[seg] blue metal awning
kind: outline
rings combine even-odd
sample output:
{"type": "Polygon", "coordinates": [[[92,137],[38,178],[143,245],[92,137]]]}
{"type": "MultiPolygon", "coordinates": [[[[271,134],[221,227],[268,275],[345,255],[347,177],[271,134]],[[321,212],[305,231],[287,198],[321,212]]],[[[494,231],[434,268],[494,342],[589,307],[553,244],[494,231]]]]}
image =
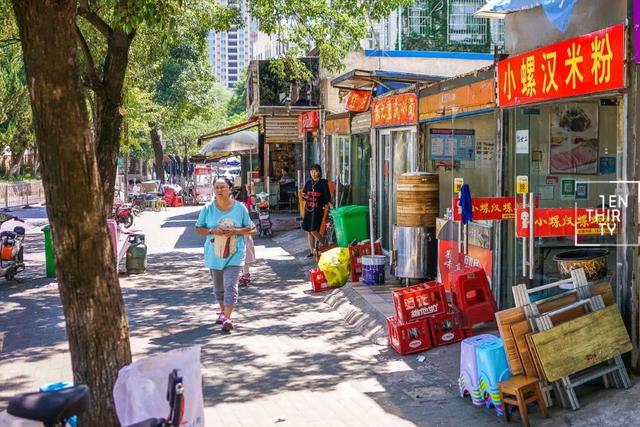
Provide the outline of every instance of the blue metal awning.
{"type": "Polygon", "coordinates": [[[363,70],[353,70],[335,78],[331,81],[331,85],[336,88],[352,90],[364,90],[375,91],[374,95],[378,96],[383,93],[411,85],[420,82],[426,82],[431,83],[441,81],[446,79],[446,77],[423,74],[388,71],[384,70],[375,70],[371,71],[363,70]]]}
{"type": "Polygon", "coordinates": [[[541,6],[544,10],[550,22],[559,30],[564,32],[568,25],[571,14],[577,0],[490,0],[486,5],[477,11],[474,15],[479,17],[492,18],[503,18],[506,14],[535,8],[541,6]]]}

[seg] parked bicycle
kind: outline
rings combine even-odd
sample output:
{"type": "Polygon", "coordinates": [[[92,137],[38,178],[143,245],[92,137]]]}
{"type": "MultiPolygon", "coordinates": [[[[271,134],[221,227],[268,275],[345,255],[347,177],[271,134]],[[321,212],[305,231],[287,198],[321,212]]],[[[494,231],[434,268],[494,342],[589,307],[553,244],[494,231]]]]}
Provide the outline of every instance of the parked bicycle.
{"type": "MultiPolygon", "coordinates": [[[[70,418],[83,414],[91,407],[90,389],[84,384],[72,387],[54,391],[22,394],[15,396],[9,400],[7,411],[10,415],[21,418],[41,422],[46,427],[64,427],[70,418]]],[[[166,398],[170,406],[170,415],[166,418],[152,418],[134,424],[127,427],[179,427],[184,415],[184,389],[182,371],[175,368],[169,375],[166,398]]]]}

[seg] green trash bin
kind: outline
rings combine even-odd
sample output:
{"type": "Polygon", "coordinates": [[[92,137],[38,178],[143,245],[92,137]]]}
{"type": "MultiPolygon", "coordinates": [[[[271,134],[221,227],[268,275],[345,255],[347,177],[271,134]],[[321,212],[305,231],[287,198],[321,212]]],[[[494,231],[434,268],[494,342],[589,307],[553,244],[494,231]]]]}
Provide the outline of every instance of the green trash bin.
{"type": "Polygon", "coordinates": [[[41,230],[44,232],[45,244],[46,274],[47,277],[51,278],[56,277],[56,269],[54,251],[53,245],[52,236],[50,225],[45,225],[41,230]]]}
{"type": "Polygon", "coordinates": [[[351,205],[338,208],[331,210],[330,213],[333,219],[337,242],[340,247],[347,247],[354,241],[360,241],[368,238],[367,228],[368,206],[351,205]]]}

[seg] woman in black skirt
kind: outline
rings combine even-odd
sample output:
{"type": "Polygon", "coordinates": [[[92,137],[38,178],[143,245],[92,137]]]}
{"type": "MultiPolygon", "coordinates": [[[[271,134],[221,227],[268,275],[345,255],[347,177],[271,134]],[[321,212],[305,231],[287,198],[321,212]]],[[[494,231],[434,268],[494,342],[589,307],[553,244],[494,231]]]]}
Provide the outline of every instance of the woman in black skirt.
{"type": "Polygon", "coordinates": [[[331,196],[327,179],[321,178],[322,172],[320,165],[316,164],[311,167],[310,173],[312,179],[308,180],[305,185],[303,191],[303,197],[305,201],[305,210],[302,227],[307,233],[310,250],[309,258],[314,255],[315,244],[316,240],[324,245],[324,240],[319,231],[323,216],[324,207],[327,203],[331,208],[331,196]]]}

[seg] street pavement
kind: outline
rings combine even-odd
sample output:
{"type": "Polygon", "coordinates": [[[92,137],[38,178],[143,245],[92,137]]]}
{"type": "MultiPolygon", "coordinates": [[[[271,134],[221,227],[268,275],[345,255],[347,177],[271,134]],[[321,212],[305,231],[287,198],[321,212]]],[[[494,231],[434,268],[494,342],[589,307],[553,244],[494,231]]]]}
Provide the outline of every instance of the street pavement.
{"type": "MultiPolygon", "coordinates": [[[[288,252],[286,240],[281,246],[269,239],[256,239],[257,262],[252,266],[253,285],[241,291],[234,333],[224,335],[215,323],[215,308],[207,271],[202,266],[202,238],[194,234],[193,227],[198,211],[198,207],[183,207],[160,212],[145,212],[133,225],[146,235],[149,267],[146,274],[120,277],[131,329],[131,340],[134,358],[195,344],[201,344],[206,425],[243,426],[280,425],[303,426],[380,426],[427,425],[430,418],[443,420],[442,416],[425,414],[421,398],[398,390],[398,385],[419,381],[409,366],[383,346],[376,345],[349,327],[339,313],[323,303],[323,295],[310,293],[306,279],[307,266],[288,252]]],[[[7,399],[15,393],[35,390],[42,384],[72,378],[63,318],[55,280],[44,278],[44,259],[41,228],[46,219],[42,208],[14,213],[28,217],[27,271],[18,282],[6,283],[0,278],[0,330],[5,331],[4,349],[0,356],[0,410],[4,409],[7,399]]],[[[446,390],[433,390],[431,400],[443,402],[443,409],[452,397],[446,390]]]]}
{"type": "MultiPolygon", "coordinates": [[[[148,271],[144,274],[120,277],[131,329],[131,340],[134,358],[196,344],[202,345],[203,385],[206,426],[411,426],[483,426],[504,423],[493,411],[472,406],[469,401],[458,397],[454,378],[435,360],[431,363],[418,363],[415,356],[400,357],[379,340],[368,339],[343,316],[344,310],[334,309],[324,302],[326,294],[310,293],[306,273],[314,263],[302,256],[307,252],[301,230],[281,230],[296,223],[291,216],[282,219],[273,239],[256,239],[257,262],[251,266],[253,284],[242,289],[235,319],[236,329],[230,334],[223,334],[214,322],[216,309],[207,272],[202,266],[202,238],[194,234],[193,227],[198,211],[198,207],[183,207],[160,212],[145,212],[132,227],[145,234],[148,247],[148,271]]],[[[61,307],[55,280],[44,278],[44,260],[41,227],[46,220],[42,207],[14,213],[27,218],[29,268],[18,282],[8,283],[0,278],[0,331],[6,331],[4,351],[0,353],[0,410],[4,409],[7,399],[15,393],[35,390],[42,384],[72,378],[61,307]]],[[[617,408],[626,416],[637,416],[637,391],[628,391],[624,397],[575,417],[570,411],[561,411],[549,425],[614,425],[607,422],[622,419],[606,409],[617,408]]],[[[443,358],[460,357],[449,346],[436,353],[443,358]]],[[[532,413],[532,423],[537,424],[542,420],[537,410],[532,413]]]]}

